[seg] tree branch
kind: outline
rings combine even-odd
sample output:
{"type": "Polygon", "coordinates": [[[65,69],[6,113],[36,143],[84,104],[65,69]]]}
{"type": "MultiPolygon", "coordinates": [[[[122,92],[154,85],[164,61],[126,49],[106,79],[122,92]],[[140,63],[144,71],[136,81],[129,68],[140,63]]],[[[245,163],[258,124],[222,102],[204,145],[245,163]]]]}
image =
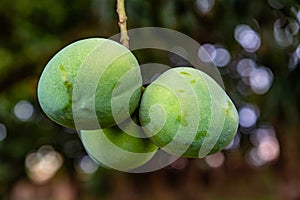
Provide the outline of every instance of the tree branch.
{"type": "Polygon", "coordinates": [[[120,32],[121,36],[120,37],[120,41],[125,47],[129,48],[129,38],[127,30],[127,18],[125,8],[125,0],[117,0],[117,11],[119,19],[118,24],[120,28],[120,32]]]}

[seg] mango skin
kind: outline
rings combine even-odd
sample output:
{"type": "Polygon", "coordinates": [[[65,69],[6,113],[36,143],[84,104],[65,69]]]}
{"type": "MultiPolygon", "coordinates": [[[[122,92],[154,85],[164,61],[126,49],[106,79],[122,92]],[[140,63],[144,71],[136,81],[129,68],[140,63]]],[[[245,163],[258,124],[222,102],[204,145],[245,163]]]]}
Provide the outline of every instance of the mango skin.
{"type": "Polygon", "coordinates": [[[145,89],[141,101],[139,113],[140,121],[147,136],[149,136],[154,143],[169,153],[179,156],[194,158],[200,158],[205,156],[222,150],[231,142],[237,132],[238,124],[238,114],[234,105],[223,89],[208,75],[197,69],[186,67],[173,68],[165,72],[161,75],[145,89]],[[180,127],[184,129],[180,133],[180,127]]]}
{"type": "Polygon", "coordinates": [[[89,156],[95,160],[98,164],[103,165],[109,168],[116,169],[122,171],[127,171],[141,166],[148,162],[154,156],[158,149],[158,147],[154,144],[146,137],[142,138],[131,136],[126,133],[133,133],[138,136],[144,136],[143,130],[133,126],[132,121],[127,120],[121,123],[122,131],[117,125],[109,128],[96,130],[84,130],[80,131],[80,137],[83,144],[89,156]]]}
{"type": "Polygon", "coordinates": [[[138,62],[133,54],[123,46],[116,42],[103,38],[90,38],[77,41],[67,46],[61,50],[48,62],[41,75],[38,85],[37,93],[39,102],[42,109],[50,119],[63,126],[76,129],[90,129],[103,128],[110,127],[128,118],[133,111],[137,108],[141,94],[142,82],[142,78],[138,62]],[[91,73],[95,73],[99,69],[104,70],[102,76],[98,78],[94,96],[90,97],[83,95],[80,96],[80,102],[73,99],[73,91],[76,78],[79,70],[85,75],[89,75],[84,82],[85,86],[81,87],[83,92],[91,90],[88,80],[91,73]],[[121,105],[121,109],[117,111],[118,115],[118,121],[113,118],[111,101],[116,95],[118,99],[116,101],[121,105]],[[78,107],[77,114],[77,120],[81,122],[75,126],[72,107],[74,105],[78,107]],[[92,112],[96,112],[99,125],[95,126],[91,125],[92,112]],[[131,72],[130,80],[125,81],[121,79],[127,72],[131,72]],[[125,89],[114,96],[113,92],[117,87],[121,87],[125,89]],[[116,60],[113,54],[117,51],[123,53],[116,60]],[[95,102],[94,107],[87,105],[91,100],[93,97],[95,102]],[[113,61],[108,65],[102,64],[102,60],[113,61]],[[83,64],[88,66],[85,71],[81,68],[83,64]],[[95,63],[91,62],[94,58],[98,59],[95,63]],[[102,44],[106,55],[103,54],[102,44]]]}

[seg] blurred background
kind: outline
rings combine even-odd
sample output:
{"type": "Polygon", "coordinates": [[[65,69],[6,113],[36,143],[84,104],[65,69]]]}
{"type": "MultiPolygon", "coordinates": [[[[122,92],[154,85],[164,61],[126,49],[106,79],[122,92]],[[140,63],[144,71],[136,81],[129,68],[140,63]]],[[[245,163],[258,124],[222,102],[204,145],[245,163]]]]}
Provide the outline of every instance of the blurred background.
{"type": "MultiPolygon", "coordinates": [[[[230,145],[222,152],[200,159],[180,159],[169,166],[158,171],[144,174],[130,174],[104,168],[94,163],[85,153],[76,131],[62,127],[49,120],[41,110],[37,101],[36,87],[39,77],[45,65],[54,54],[67,44],[80,39],[90,37],[109,37],[119,32],[117,22],[116,1],[106,0],[0,0],[0,199],[19,200],[91,200],[95,199],[114,200],[140,199],[159,200],[179,200],[183,199],[196,200],[245,200],[249,199],[270,200],[300,200],[300,123],[299,119],[300,103],[300,71],[299,67],[300,55],[299,35],[300,21],[300,4],[292,0],[164,0],[149,1],[127,0],[128,29],[149,26],[165,27],[179,31],[191,37],[200,43],[203,48],[198,50],[199,58],[205,61],[203,49],[207,51],[220,71],[226,87],[226,91],[233,100],[238,109],[240,120],[238,133],[230,145]]],[[[152,50],[134,52],[141,63],[155,62],[178,66],[182,60],[167,53],[152,50]]]]}

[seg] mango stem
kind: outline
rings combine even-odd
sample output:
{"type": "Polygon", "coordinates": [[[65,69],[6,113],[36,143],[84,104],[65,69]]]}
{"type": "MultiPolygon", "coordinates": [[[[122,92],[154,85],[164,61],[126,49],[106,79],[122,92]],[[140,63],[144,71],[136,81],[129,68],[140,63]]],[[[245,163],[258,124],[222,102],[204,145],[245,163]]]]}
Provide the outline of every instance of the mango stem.
{"type": "Polygon", "coordinates": [[[117,0],[117,10],[116,10],[118,14],[119,19],[118,23],[120,30],[120,35],[121,33],[120,40],[120,41],[125,47],[129,48],[129,38],[127,30],[127,18],[125,8],[125,0],[117,0]]]}

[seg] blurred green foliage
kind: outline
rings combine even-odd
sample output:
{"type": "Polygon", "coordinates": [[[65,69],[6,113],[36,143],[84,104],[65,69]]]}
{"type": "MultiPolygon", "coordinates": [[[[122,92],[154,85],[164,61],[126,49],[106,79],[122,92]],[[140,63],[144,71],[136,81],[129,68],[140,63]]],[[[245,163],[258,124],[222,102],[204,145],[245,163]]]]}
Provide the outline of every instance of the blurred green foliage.
{"type": "MultiPolygon", "coordinates": [[[[256,104],[260,110],[259,123],[271,123],[275,128],[282,151],[278,162],[268,168],[272,172],[266,171],[265,175],[273,178],[261,178],[261,180],[275,180],[274,176],[279,177],[284,176],[288,180],[299,177],[293,175],[298,173],[296,167],[300,162],[298,157],[300,140],[299,114],[300,106],[299,58],[291,59],[299,46],[300,6],[297,1],[289,0],[282,1],[272,0],[267,1],[215,0],[212,10],[206,13],[201,13],[197,7],[195,0],[163,0],[151,1],[127,0],[126,5],[129,29],[147,26],[157,26],[177,30],[197,40],[200,44],[209,43],[221,45],[231,53],[231,62],[224,68],[220,68],[228,93],[232,97],[238,108],[247,103],[256,104]],[[246,95],[240,93],[237,88],[241,79],[235,69],[237,62],[242,58],[251,58],[260,64],[266,66],[272,71],[274,78],[272,86],[267,93],[260,95],[254,93],[246,85],[244,89],[250,92],[246,95]],[[240,24],[246,24],[260,34],[262,42],[260,49],[254,53],[250,53],[244,50],[234,38],[234,29],[240,24]],[[281,28],[286,31],[289,43],[285,46],[279,45],[274,34],[274,22],[279,19],[281,28]],[[297,31],[290,27],[291,22],[297,22],[297,31]],[[296,152],[292,152],[287,147],[291,144],[296,152]],[[276,9],[277,4],[281,5],[276,9]]],[[[119,32],[115,8],[115,1],[105,0],[14,0],[0,0],[0,123],[6,126],[7,132],[6,138],[0,142],[0,199],[7,198],[10,190],[18,180],[27,177],[24,163],[26,155],[37,150],[41,146],[47,144],[63,155],[64,161],[62,172],[77,180],[81,180],[76,170],[78,159],[85,154],[76,132],[62,127],[49,120],[42,112],[37,101],[36,90],[38,78],[48,60],[60,49],[71,42],[82,38],[93,37],[109,37],[119,32]],[[23,121],[17,118],[14,113],[15,104],[24,99],[34,106],[34,114],[30,119],[23,121]]],[[[90,191],[97,196],[103,196],[111,191],[110,185],[113,177],[122,176],[117,172],[100,168],[97,172],[86,179],[83,191],[90,191]]],[[[235,150],[242,159],[237,159],[238,166],[245,166],[243,157],[252,145],[248,134],[252,129],[242,129],[240,149],[235,150]]],[[[147,50],[143,52],[136,52],[137,56],[141,63],[165,60],[166,53],[147,50]]],[[[171,172],[170,178],[184,174],[168,167],[162,177],[171,172]]],[[[130,179],[138,186],[145,177],[141,175],[131,175],[130,179]]],[[[200,179],[209,191],[214,191],[206,185],[204,175],[200,179]]],[[[271,199],[275,195],[270,188],[271,199]]],[[[231,173],[235,169],[225,168],[231,173]]],[[[200,172],[205,173],[206,169],[201,168],[200,172]]],[[[251,169],[249,173],[256,173],[251,169]]],[[[254,180],[251,184],[256,185],[254,180]]],[[[265,185],[271,184],[267,181],[265,185]]]]}

